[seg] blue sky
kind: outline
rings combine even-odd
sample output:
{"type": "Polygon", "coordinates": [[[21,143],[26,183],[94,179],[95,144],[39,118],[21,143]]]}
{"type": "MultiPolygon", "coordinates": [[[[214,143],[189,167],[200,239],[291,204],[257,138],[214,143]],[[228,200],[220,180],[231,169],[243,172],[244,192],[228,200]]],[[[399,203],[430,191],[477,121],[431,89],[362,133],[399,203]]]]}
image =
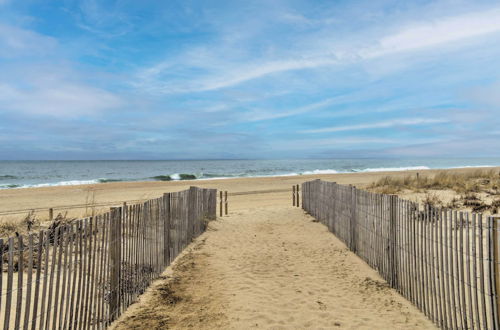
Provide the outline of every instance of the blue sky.
{"type": "Polygon", "coordinates": [[[496,1],[202,1],[70,1],[0,0],[0,159],[145,159],[355,157],[427,157],[500,156],[500,3],[496,1]]]}

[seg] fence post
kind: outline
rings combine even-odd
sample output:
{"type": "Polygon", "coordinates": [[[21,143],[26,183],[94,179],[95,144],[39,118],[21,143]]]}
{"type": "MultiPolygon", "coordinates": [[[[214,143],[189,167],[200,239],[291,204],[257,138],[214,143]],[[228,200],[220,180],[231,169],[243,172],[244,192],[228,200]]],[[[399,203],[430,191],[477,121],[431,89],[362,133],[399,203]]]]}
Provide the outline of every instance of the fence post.
{"type": "Polygon", "coordinates": [[[388,254],[390,277],[390,283],[389,283],[392,288],[396,288],[398,269],[396,254],[397,255],[396,249],[397,245],[396,242],[397,220],[397,211],[398,199],[397,195],[390,195],[390,208],[389,212],[390,216],[389,231],[389,244],[388,248],[389,256],[388,254]]]}
{"type": "Polygon", "coordinates": [[[121,261],[121,232],[122,210],[118,206],[117,208],[111,208],[110,214],[111,216],[109,236],[110,274],[110,296],[109,300],[110,314],[110,322],[116,319],[120,309],[120,295],[121,261]]]}
{"type": "Polygon", "coordinates": [[[296,206],[295,203],[296,199],[295,194],[296,196],[296,187],[294,184],[292,187],[292,206],[296,206]]]}
{"type": "Polygon", "coordinates": [[[350,237],[351,239],[351,249],[355,254],[357,250],[356,244],[357,234],[357,232],[356,234],[357,228],[357,214],[356,210],[357,206],[357,190],[355,186],[351,186],[351,217],[350,221],[351,233],[350,237]]]}
{"type": "Polygon", "coordinates": [[[228,215],[228,193],[229,192],[225,191],[225,215],[228,215]]]}
{"type": "Polygon", "coordinates": [[[296,187],[296,206],[299,207],[300,207],[300,201],[299,188],[299,184],[297,184],[296,187]]]}
{"type": "Polygon", "coordinates": [[[197,188],[193,186],[190,186],[188,196],[188,207],[187,211],[188,215],[187,216],[188,226],[187,239],[188,243],[190,243],[195,235],[195,220],[197,216],[196,213],[197,188]]]}
{"type": "Polygon", "coordinates": [[[220,211],[220,217],[224,216],[223,215],[223,191],[220,191],[220,203],[219,207],[220,211]]]}
{"type": "Polygon", "coordinates": [[[164,193],[163,198],[164,217],[166,217],[162,220],[164,221],[164,234],[163,232],[164,238],[163,242],[164,244],[163,248],[164,250],[164,263],[167,267],[168,266],[170,262],[170,207],[170,198],[171,194],[169,193],[164,193]]]}
{"type": "MultiPolygon", "coordinates": [[[[500,231],[499,233],[500,225],[499,226],[500,216],[491,216],[492,220],[493,240],[492,238],[493,244],[493,250],[494,278],[495,284],[494,282],[495,297],[496,309],[492,312],[496,313],[495,317],[495,323],[499,322],[498,318],[500,317],[500,256],[500,231]]],[[[496,324],[497,329],[499,324],[496,324]]]]}
{"type": "Polygon", "coordinates": [[[49,221],[52,221],[53,219],[53,208],[49,208],[49,221]]]}

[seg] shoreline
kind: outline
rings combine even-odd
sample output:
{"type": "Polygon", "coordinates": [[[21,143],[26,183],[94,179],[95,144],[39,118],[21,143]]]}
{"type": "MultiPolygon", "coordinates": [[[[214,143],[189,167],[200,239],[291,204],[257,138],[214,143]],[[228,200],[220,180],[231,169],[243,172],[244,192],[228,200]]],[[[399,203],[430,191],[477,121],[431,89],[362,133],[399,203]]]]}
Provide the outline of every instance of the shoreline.
{"type": "Polygon", "coordinates": [[[357,174],[406,172],[417,171],[446,171],[451,170],[474,169],[485,170],[489,169],[500,168],[500,165],[479,165],[437,168],[433,168],[424,165],[420,166],[414,166],[387,168],[370,168],[359,170],[342,171],[333,169],[319,169],[279,174],[247,176],[235,176],[203,177],[203,173],[200,178],[192,179],[183,179],[178,177],[184,175],[192,175],[196,176],[196,174],[186,173],[177,173],[166,175],[160,175],[156,177],[167,177],[172,178],[167,180],[155,179],[155,177],[135,179],[121,179],[101,178],[81,180],[72,180],[49,183],[25,184],[16,184],[6,183],[0,184],[0,192],[4,190],[21,189],[30,189],[54,187],[79,186],[84,186],[105,184],[112,183],[134,183],[161,182],[165,183],[170,182],[190,182],[220,180],[245,179],[255,179],[285,177],[299,177],[315,175],[357,174]]]}
{"type": "MultiPolygon", "coordinates": [[[[124,201],[155,198],[166,192],[171,192],[185,189],[191,186],[198,186],[204,188],[214,188],[232,193],[253,192],[274,189],[291,189],[292,185],[315,179],[320,179],[336,182],[340,184],[351,184],[363,189],[371,183],[385,176],[402,177],[419,173],[423,175],[432,176],[440,172],[462,173],[480,170],[487,171],[492,169],[500,171],[500,166],[496,167],[440,169],[376,172],[350,173],[321,174],[240,178],[201,180],[113,182],[96,184],[13,189],[6,189],[0,190],[0,212],[15,210],[22,210],[57,207],[63,207],[67,205],[98,203],[115,203],[120,204],[124,201]]],[[[246,204],[258,199],[258,193],[247,198],[233,196],[232,201],[234,206],[246,208],[246,204]]],[[[273,194],[265,194],[270,198],[276,198],[288,203],[290,192],[273,194]]],[[[68,211],[71,216],[83,216],[77,212],[68,211]]]]}

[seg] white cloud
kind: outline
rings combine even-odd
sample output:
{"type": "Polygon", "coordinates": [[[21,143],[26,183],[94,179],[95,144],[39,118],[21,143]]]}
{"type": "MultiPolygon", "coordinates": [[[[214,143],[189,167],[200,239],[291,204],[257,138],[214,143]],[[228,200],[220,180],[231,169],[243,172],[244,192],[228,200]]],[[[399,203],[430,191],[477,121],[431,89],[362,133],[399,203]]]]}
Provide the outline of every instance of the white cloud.
{"type": "Polygon", "coordinates": [[[412,118],[411,118],[409,119],[400,119],[390,120],[379,122],[373,123],[352,125],[342,126],[338,126],[315,129],[305,130],[301,131],[301,133],[316,133],[337,132],[359,130],[394,127],[401,126],[410,126],[426,124],[434,124],[447,123],[447,120],[439,119],[412,118]]]}
{"type": "MultiPolygon", "coordinates": [[[[189,50],[177,58],[164,61],[143,70],[137,74],[136,87],[145,88],[158,93],[179,93],[212,91],[235,86],[248,81],[274,74],[291,71],[355,63],[403,52],[420,51],[475,38],[500,31],[500,8],[494,8],[486,11],[448,17],[425,21],[421,20],[405,26],[399,25],[386,28],[378,37],[366,37],[356,38],[356,43],[343,42],[341,47],[323,31],[318,36],[307,34],[299,35],[295,41],[297,45],[307,45],[303,40],[318,38],[311,48],[300,48],[293,51],[285,47],[275,47],[269,55],[265,54],[260,62],[255,62],[254,57],[247,61],[241,60],[239,54],[244,53],[240,48],[246,45],[226,45],[224,41],[203,49],[189,50]],[[200,74],[194,76],[189,75],[174,81],[164,76],[168,73],[179,68],[195,68],[200,74]],[[230,55],[235,54],[236,62],[230,55]]],[[[285,19],[304,21],[305,17],[288,14],[285,19]]],[[[253,40],[245,40],[248,44],[252,44],[253,40]]],[[[232,39],[225,36],[222,40],[232,39]]],[[[331,32],[331,26],[326,30],[331,32]]],[[[362,36],[366,32],[359,32],[362,36]]]]}
{"type": "Polygon", "coordinates": [[[57,46],[57,40],[51,37],[39,34],[35,32],[4,24],[0,24],[0,57],[12,58],[24,55],[31,56],[35,55],[38,56],[46,54],[49,52],[54,50],[57,46]]]}
{"type": "Polygon", "coordinates": [[[360,53],[366,57],[372,57],[385,55],[403,51],[409,51],[436,46],[444,44],[500,31],[500,9],[496,9],[453,17],[445,17],[439,20],[419,23],[404,29],[396,33],[382,38],[379,43],[380,49],[369,50],[365,52],[360,53]]]}
{"type": "Polygon", "coordinates": [[[6,84],[0,84],[0,111],[5,112],[9,112],[22,113],[32,115],[39,115],[62,118],[68,118],[98,114],[103,111],[120,107],[124,105],[121,99],[109,92],[99,89],[81,84],[71,83],[61,80],[50,86],[35,86],[34,88],[24,89],[13,87],[6,84]]]}
{"type": "Polygon", "coordinates": [[[307,113],[312,111],[317,110],[336,103],[340,99],[336,98],[330,98],[325,100],[294,109],[282,112],[271,112],[267,111],[255,110],[243,116],[242,120],[250,122],[253,121],[267,120],[274,119],[283,118],[295,115],[307,113]]]}

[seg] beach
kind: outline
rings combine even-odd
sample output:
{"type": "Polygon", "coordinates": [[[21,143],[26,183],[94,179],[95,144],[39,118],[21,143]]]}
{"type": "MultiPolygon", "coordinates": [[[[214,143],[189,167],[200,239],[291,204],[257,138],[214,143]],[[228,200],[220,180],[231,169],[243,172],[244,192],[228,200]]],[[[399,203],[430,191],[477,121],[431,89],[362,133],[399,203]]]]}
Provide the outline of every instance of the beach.
{"type": "MultiPolygon", "coordinates": [[[[340,184],[350,184],[360,188],[365,188],[383,177],[403,178],[407,176],[432,176],[438,173],[471,173],[478,170],[485,171],[492,170],[499,171],[500,167],[486,167],[482,168],[466,168],[439,170],[384,171],[376,172],[324,174],[284,176],[203,180],[167,181],[122,182],[31,188],[5,189],[0,190],[0,213],[10,211],[25,210],[14,214],[4,214],[0,219],[5,220],[23,219],[30,209],[36,209],[35,214],[42,222],[48,220],[48,208],[54,208],[54,217],[60,212],[67,213],[67,217],[77,218],[86,216],[106,210],[111,206],[119,205],[126,201],[144,200],[161,196],[163,193],[183,190],[191,186],[196,186],[204,188],[215,188],[222,191],[228,191],[230,211],[291,203],[291,192],[292,186],[307,181],[317,179],[336,182],[340,184]],[[110,204],[105,206],[97,206],[92,210],[91,204],[110,204]],[[78,208],[71,205],[79,205],[78,208]]],[[[401,198],[420,200],[424,194],[412,192],[401,192],[401,198]]],[[[450,191],[435,191],[446,199],[452,198],[455,194],[450,191]]]]}
{"type": "MultiPolygon", "coordinates": [[[[418,328],[427,329],[435,327],[417,308],[388,286],[379,274],[353,253],[323,225],[299,208],[292,206],[292,186],[307,181],[319,179],[371,190],[380,188],[375,183],[389,176],[395,183],[400,179],[417,177],[422,180],[445,175],[469,176],[480,171],[497,177],[500,167],[439,170],[386,171],[362,173],[323,174],[228,179],[157,182],[119,182],[83,185],[0,190],[0,212],[34,209],[40,228],[48,228],[48,208],[54,208],[54,215],[64,211],[64,220],[97,214],[114,205],[159,197],[164,193],[183,190],[191,186],[216,189],[228,192],[229,215],[221,217],[209,224],[208,230],[194,241],[147,291],[144,295],[121,316],[113,326],[117,329],[169,327],[182,329],[188,327],[209,329],[224,328],[342,328],[418,328]]],[[[398,195],[404,198],[417,200],[430,191],[444,199],[460,193],[447,189],[433,189],[429,191],[402,189],[398,195]]],[[[0,224],[17,223],[16,231],[25,232],[23,219],[27,211],[2,216],[0,224]]]]}

